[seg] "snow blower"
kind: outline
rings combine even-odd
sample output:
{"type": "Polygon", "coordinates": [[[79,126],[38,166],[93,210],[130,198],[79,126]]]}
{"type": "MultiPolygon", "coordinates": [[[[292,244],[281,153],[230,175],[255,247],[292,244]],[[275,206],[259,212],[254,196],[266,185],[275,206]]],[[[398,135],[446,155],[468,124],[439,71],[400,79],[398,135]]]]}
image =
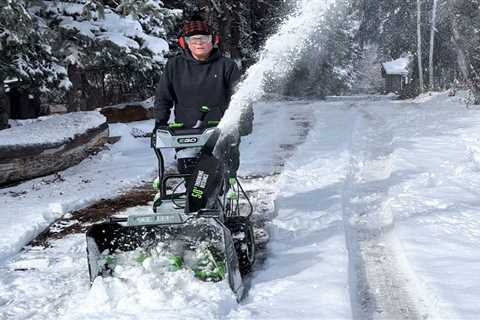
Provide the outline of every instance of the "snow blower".
{"type": "Polygon", "coordinates": [[[87,251],[90,279],[91,284],[99,276],[110,276],[115,275],[116,255],[126,252],[138,252],[135,259],[140,263],[159,249],[168,254],[168,270],[176,270],[189,267],[198,279],[205,281],[220,281],[227,278],[231,289],[240,301],[244,290],[242,277],[250,271],[255,259],[255,245],[253,227],[250,220],[253,210],[252,204],[237,178],[228,177],[224,159],[218,159],[212,154],[220,132],[215,123],[206,123],[205,118],[208,108],[202,107],[202,119],[198,120],[194,128],[184,128],[180,123],[164,127],[155,128],[152,134],[151,143],[158,160],[158,176],[153,185],[159,190],[154,200],[152,212],[118,217],[111,217],[108,221],[94,225],[87,231],[87,251]],[[166,174],[165,170],[164,157],[161,151],[166,148],[176,148],[178,172],[166,174]]]}

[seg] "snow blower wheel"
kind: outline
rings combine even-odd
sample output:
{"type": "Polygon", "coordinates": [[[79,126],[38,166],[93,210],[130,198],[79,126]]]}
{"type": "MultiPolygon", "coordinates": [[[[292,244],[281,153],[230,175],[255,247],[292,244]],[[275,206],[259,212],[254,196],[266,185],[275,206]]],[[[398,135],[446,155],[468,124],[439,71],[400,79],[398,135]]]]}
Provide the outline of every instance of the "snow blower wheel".
{"type": "Polygon", "coordinates": [[[242,276],[243,276],[251,272],[253,265],[255,261],[255,240],[253,226],[251,222],[248,217],[242,216],[235,216],[233,217],[229,217],[226,222],[226,226],[231,232],[234,244],[235,250],[237,254],[240,272],[242,276]]]}

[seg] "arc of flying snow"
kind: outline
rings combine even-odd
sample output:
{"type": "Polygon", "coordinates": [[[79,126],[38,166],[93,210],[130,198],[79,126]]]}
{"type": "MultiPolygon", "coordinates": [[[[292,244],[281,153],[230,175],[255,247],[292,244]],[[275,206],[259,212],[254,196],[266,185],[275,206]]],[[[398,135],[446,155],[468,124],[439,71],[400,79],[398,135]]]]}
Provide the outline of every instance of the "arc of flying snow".
{"type": "Polygon", "coordinates": [[[253,65],[247,70],[245,78],[239,85],[236,92],[232,97],[230,105],[220,123],[219,127],[222,133],[221,138],[231,134],[238,135],[238,127],[242,113],[250,104],[260,99],[264,94],[264,85],[267,78],[280,79],[287,76],[292,69],[299,58],[301,53],[306,47],[308,38],[323,21],[326,9],[334,3],[334,0],[303,0],[298,2],[296,11],[280,26],[279,31],[267,40],[257,63],[253,65]]]}

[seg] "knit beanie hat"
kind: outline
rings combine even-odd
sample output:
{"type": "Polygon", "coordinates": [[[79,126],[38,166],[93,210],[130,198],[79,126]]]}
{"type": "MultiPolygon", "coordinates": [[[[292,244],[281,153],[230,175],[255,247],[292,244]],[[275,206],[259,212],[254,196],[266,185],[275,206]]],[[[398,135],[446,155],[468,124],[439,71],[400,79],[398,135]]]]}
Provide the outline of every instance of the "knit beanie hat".
{"type": "Polygon", "coordinates": [[[207,22],[203,20],[201,16],[196,14],[196,15],[192,16],[191,20],[185,23],[183,27],[183,35],[187,37],[189,37],[195,35],[210,35],[211,31],[209,27],[207,22]]]}

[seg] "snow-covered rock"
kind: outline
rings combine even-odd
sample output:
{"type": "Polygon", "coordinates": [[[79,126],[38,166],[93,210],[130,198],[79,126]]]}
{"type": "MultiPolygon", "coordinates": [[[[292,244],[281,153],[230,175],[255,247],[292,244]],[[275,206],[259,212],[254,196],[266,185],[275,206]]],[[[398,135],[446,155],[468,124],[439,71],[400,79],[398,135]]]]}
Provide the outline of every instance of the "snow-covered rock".
{"type": "Polygon", "coordinates": [[[77,164],[88,156],[92,149],[105,143],[105,139],[108,135],[108,127],[105,117],[97,112],[81,112],[62,115],[53,115],[34,122],[0,131],[0,184],[15,182],[56,172],[77,164]]]}

